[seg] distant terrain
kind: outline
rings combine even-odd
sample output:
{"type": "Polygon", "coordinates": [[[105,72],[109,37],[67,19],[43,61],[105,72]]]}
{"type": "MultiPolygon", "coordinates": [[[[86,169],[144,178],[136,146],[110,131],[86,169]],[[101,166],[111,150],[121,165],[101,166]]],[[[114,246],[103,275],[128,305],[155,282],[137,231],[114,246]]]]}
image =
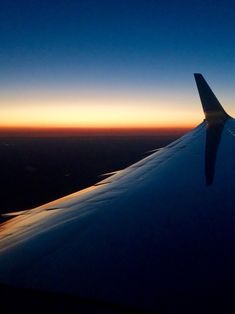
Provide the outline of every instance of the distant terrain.
{"type": "Polygon", "coordinates": [[[43,136],[39,134],[32,136],[25,134],[21,136],[15,136],[12,134],[7,134],[0,136],[0,183],[1,194],[0,213],[19,210],[29,209],[63,196],[74,192],[91,185],[102,179],[99,175],[124,168],[148,155],[148,151],[156,148],[163,147],[183,134],[186,130],[181,130],[176,132],[159,132],[155,134],[150,133],[142,134],[122,134],[113,132],[109,135],[104,133],[96,134],[71,135],[43,136]]]}

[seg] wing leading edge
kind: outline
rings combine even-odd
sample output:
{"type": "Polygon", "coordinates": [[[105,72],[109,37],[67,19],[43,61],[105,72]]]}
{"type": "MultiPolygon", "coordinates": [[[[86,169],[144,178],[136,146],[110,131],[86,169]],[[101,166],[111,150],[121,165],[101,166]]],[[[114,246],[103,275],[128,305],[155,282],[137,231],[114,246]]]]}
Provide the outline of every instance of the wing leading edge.
{"type": "Polygon", "coordinates": [[[225,112],[201,75],[197,74],[195,76],[205,114],[206,120],[189,133],[166,147],[131,166],[100,182],[96,186],[50,203],[22,214],[1,225],[0,230],[0,282],[13,286],[67,294],[81,298],[128,306],[146,311],[155,311],[159,308],[170,308],[173,304],[168,300],[175,300],[181,305],[191,302],[197,302],[206,295],[222,297],[234,283],[235,278],[234,265],[234,227],[235,223],[234,210],[235,195],[233,175],[235,171],[234,157],[235,145],[235,122],[225,112]],[[214,129],[214,121],[223,128],[214,129]]]}

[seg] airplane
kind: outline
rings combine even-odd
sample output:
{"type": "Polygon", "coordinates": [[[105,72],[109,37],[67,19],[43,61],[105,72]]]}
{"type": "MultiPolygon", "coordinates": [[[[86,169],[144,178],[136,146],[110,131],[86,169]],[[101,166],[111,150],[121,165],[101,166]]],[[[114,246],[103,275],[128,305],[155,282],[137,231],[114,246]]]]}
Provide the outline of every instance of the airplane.
{"type": "Polygon", "coordinates": [[[201,74],[194,74],[205,117],[202,123],[179,139],[123,170],[118,171],[93,186],[33,209],[8,215],[10,219],[0,225],[0,281],[8,309],[19,304],[26,310],[28,304],[45,311],[50,305],[55,313],[68,311],[82,313],[170,313],[174,312],[207,313],[233,305],[235,276],[235,256],[234,252],[235,230],[235,163],[234,159],[235,143],[235,121],[227,114],[201,74]]]}

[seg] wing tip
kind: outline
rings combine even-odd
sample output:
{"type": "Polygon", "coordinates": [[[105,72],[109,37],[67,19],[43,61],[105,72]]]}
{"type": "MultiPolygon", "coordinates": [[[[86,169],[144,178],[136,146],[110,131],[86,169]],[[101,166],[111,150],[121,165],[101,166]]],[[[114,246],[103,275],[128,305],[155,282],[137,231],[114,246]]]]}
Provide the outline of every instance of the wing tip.
{"type": "Polygon", "coordinates": [[[218,123],[227,119],[229,116],[225,111],[224,109],[216,97],[201,73],[194,73],[194,76],[198,90],[202,105],[206,120],[210,123],[218,123]]]}
{"type": "Polygon", "coordinates": [[[197,72],[198,73],[193,73],[195,80],[196,81],[200,79],[204,79],[202,74],[197,72]]]}

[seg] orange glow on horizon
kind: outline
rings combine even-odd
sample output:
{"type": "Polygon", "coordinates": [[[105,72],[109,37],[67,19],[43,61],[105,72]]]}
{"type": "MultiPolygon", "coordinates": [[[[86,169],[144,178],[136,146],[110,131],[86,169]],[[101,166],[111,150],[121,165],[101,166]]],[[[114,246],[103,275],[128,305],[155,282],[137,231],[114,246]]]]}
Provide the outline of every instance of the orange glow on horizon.
{"type": "Polygon", "coordinates": [[[37,128],[17,127],[1,128],[0,126],[0,137],[46,137],[83,136],[109,136],[115,135],[113,136],[120,135],[140,136],[149,135],[147,136],[156,135],[181,135],[187,132],[192,128],[167,127],[157,128],[37,128]]]}
{"type": "Polygon", "coordinates": [[[63,95],[60,97],[54,98],[47,95],[40,96],[40,100],[36,95],[18,96],[14,95],[11,97],[2,97],[0,113],[0,128],[72,128],[88,128],[97,129],[104,128],[108,129],[123,128],[142,128],[144,129],[177,127],[184,128],[190,128],[196,125],[202,121],[202,112],[198,111],[189,110],[189,106],[176,102],[170,102],[156,96],[144,97],[131,97],[126,95],[121,97],[100,96],[86,96],[82,95],[68,96],[63,95]]]}

